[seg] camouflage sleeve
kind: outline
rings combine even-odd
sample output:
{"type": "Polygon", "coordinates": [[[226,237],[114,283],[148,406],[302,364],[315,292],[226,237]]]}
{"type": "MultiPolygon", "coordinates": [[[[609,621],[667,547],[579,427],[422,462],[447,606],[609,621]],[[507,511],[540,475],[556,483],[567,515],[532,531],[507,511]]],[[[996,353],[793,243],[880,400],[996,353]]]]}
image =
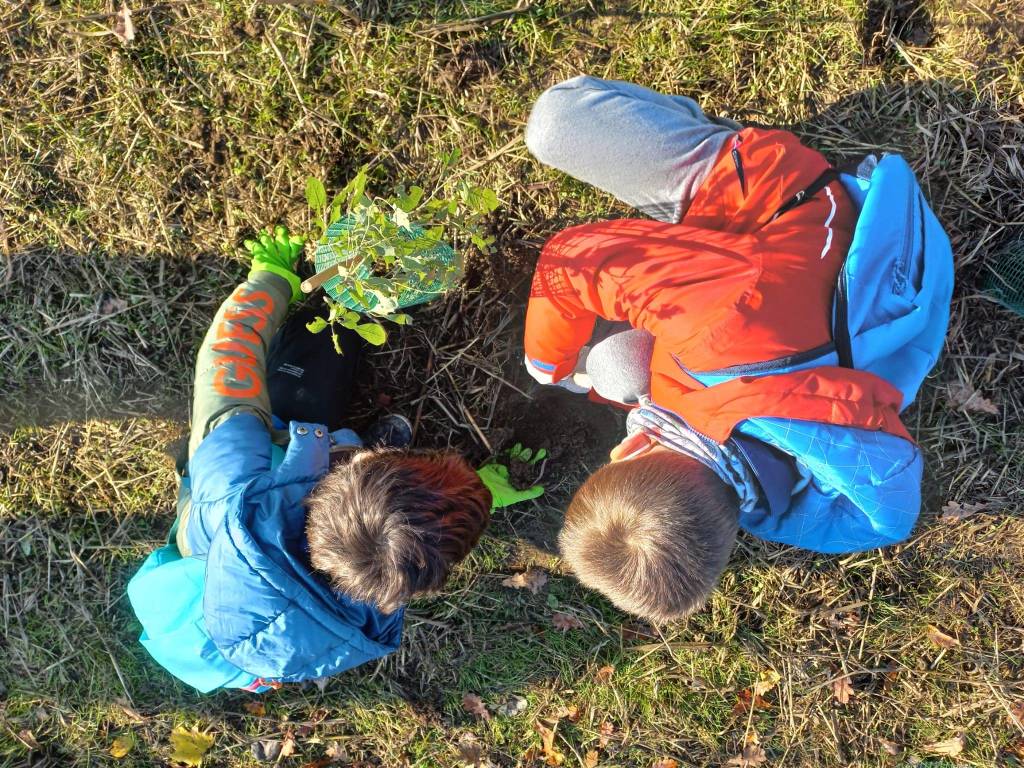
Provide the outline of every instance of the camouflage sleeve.
{"type": "Polygon", "coordinates": [[[189,453],[190,459],[207,434],[232,415],[242,412],[255,413],[271,429],[270,401],[266,383],[266,356],[270,340],[284,319],[291,295],[291,287],[285,279],[272,272],[256,272],[245,282],[238,286],[220,308],[204,339],[197,358],[189,453]]]}

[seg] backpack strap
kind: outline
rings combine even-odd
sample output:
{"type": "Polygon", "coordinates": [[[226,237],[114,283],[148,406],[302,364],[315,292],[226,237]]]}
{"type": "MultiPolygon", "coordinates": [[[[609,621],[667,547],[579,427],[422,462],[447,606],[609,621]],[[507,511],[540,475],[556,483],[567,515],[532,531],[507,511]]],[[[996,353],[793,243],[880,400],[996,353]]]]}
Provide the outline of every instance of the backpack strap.
{"type": "Polygon", "coordinates": [[[840,174],[837,169],[830,167],[823,172],[809,185],[804,189],[798,192],[786,202],[775,212],[770,221],[773,221],[782,215],[810,199],[818,192],[833,181],[837,180],[840,174]]]}

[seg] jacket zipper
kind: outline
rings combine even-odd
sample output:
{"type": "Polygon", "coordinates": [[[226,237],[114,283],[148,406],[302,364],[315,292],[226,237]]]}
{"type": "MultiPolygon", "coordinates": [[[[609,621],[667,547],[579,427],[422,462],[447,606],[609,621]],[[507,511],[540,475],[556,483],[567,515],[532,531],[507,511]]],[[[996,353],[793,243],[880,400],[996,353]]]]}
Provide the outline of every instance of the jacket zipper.
{"type": "Polygon", "coordinates": [[[742,195],[746,198],[747,192],[747,188],[744,170],[739,150],[743,140],[739,134],[736,134],[732,140],[731,154],[741,188],[742,195]]]}
{"type": "Polygon", "coordinates": [[[835,346],[831,341],[814,348],[769,360],[746,364],[739,364],[718,369],[705,371],[692,371],[685,366],[677,356],[673,355],[674,360],[683,372],[699,381],[698,376],[741,375],[767,372],[797,366],[828,354],[835,350],[835,346]]]}

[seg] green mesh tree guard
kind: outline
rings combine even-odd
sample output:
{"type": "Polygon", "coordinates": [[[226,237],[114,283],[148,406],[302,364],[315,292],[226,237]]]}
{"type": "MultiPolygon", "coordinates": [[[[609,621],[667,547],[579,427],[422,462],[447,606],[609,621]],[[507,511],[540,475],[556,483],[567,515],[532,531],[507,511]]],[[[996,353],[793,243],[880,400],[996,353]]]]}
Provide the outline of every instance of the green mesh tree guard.
{"type": "Polygon", "coordinates": [[[996,300],[1020,315],[1024,316],[1024,237],[1009,244],[993,256],[991,266],[982,289],[983,293],[996,300]]]}
{"type": "MultiPolygon", "coordinates": [[[[403,290],[398,297],[398,308],[406,308],[433,300],[452,288],[462,278],[458,272],[448,272],[444,275],[427,279],[403,290]]],[[[337,264],[342,256],[332,247],[351,226],[351,220],[345,217],[328,227],[325,238],[318,244],[314,257],[316,272],[321,272],[337,264]]],[[[324,283],[323,288],[332,299],[355,311],[371,309],[378,303],[375,297],[367,295],[367,306],[362,304],[354,297],[341,276],[336,275],[324,283]]],[[[448,244],[440,243],[421,255],[428,262],[450,267],[456,262],[456,254],[448,244]]],[[[372,272],[372,264],[365,262],[357,267],[355,274],[357,278],[368,278],[372,272]]],[[[422,229],[414,224],[409,231],[409,238],[415,238],[423,233],[422,229]]]]}

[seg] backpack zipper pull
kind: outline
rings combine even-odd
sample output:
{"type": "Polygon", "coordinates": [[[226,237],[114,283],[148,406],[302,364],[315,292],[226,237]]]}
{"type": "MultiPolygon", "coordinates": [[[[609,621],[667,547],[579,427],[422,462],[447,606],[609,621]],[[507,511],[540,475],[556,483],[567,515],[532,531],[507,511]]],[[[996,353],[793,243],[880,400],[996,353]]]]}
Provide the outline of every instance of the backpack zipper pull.
{"type": "Polygon", "coordinates": [[[739,181],[741,186],[741,192],[745,198],[747,193],[745,175],[739,150],[739,148],[742,143],[742,139],[739,134],[735,134],[732,144],[731,154],[739,181]]]}

